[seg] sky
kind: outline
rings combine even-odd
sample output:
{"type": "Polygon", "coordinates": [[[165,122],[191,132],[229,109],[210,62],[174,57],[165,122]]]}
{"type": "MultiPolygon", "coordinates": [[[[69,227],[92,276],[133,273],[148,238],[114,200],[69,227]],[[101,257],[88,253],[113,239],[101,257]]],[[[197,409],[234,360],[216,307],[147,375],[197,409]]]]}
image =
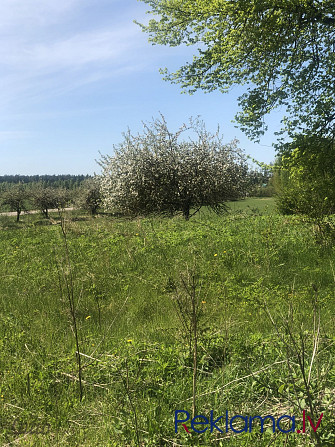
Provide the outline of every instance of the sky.
{"type": "Polygon", "coordinates": [[[158,69],[166,67],[172,72],[193,57],[194,49],[187,47],[168,47],[149,44],[147,36],[133,20],[145,23],[151,18],[146,14],[147,6],[144,2],[133,0],[1,0],[0,5],[0,175],[11,174],[31,175],[36,174],[91,174],[101,172],[97,161],[101,154],[113,155],[113,147],[122,141],[122,135],[128,128],[135,134],[142,131],[144,122],[148,123],[163,114],[171,130],[175,131],[192,116],[200,116],[210,131],[215,131],[218,125],[226,143],[237,137],[240,142],[239,146],[255,159],[267,163],[274,160],[275,154],[272,144],[275,140],[273,132],[280,130],[280,111],[273,114],[268,122],[269,130],[258,145],[252,142],[231,122],[238,111],[237,99],[241,91],[237,86],[229,94],[197,92],[193,95],[182,94],[179,86],[164,81],[158,69]]]}

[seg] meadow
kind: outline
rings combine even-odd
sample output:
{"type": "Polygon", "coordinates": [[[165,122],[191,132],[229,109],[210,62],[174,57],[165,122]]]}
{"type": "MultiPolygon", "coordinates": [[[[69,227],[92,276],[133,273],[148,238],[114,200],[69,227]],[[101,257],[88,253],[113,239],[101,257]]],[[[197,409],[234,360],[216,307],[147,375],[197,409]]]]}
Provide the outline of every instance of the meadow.
{"type": "Polygon", "coordinates": [[[273,198],[257,198],[231,203],[228,213],[219,215],[203,210],[186,222],[182,217],[166,218],[162,217],[127,219],[104,214],[91,218],[77,211],[52,216],[50,222],[39,215],[23,215],[19,223],[7,216],[0,216],[0,297],[1,301],[0,350],[0,445],[5,446],[232,446],[333,446],[335,441],[335,338],[334,333],[335,245],[332,233],[322,234],[311,221],[299,216],[282,216],[277,213],[273,198]],[[212,409],[214,415],[272,416],[296,415],[296,428],[281,422],[287,433],[272,430],[271,421],[265,422],[263,434],[257,420],[251,432],[243,429],[245,420],[240,418],[234,422],[235,431],[220,423],[223,433],[204,424],[197,425],[198,433],[185,421],[189,434],[180,423],[175,434],[175,410],[182,410],[209,418],[212,409]],[[304,409],[315,425],[323,413],[321,422],[315,433],[307,419],[305,433],[300,433],[304,409]]]}

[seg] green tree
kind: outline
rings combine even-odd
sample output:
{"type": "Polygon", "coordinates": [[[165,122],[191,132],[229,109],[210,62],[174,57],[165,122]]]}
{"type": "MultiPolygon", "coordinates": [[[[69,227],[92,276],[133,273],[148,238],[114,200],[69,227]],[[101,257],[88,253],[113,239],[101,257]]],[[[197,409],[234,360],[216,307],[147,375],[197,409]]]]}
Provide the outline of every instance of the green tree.
{"type": "Polygon", "coordinates": [[[70,201],[72,196],[69,190],[59,187],[60,188],[55,188],[48,186],[46,186],[42,183],[36,183],[32,188],[31,194],[34,202],[34,205],[41,211],[45,218],[49,218],[49,209],[56,209],[60,210],[66,207],[70,201]]]}
{"type": "Polygon", "coordinates": [[[11,211],[16,211],[16,221],[19,222],[21,212],[26,210],[26,203],[28,196],[27,191],[24,185],[20,183],[16,184],[11,184],[2,192],[1,197],[1,201],[2,205],[8,205],[11,211]]]}
{"type": "Polygon", "coordinates": [[[278,201],[279,208],[283,213],[288,214],[298,213],[307,215],[318,220],[323,219],[323,217],[335,213],[335,146],[332,140],[323,138],[311,137],[300,135],[291,143],[284,146],[282,150],[281,165],[281,170],[279,182],[278,201]]]}
{"type": "Polygon", "coordinates": [[[95,216],[102,204],[102,197],[100,189],[100,183],[98,178],[94,177],[95,178],[89,178],[83,181],[79,188],[76,192],[76,204],[79,208],[87,211],[93,216],[95,216]]]}
{"type": "Polygon", "coordinates": [[[173,215],[181,212],[185,218],[189,220],[191,208],[210,207],[217,212],[225,207],[224,202],[244,196],[247,189],[247,167],[243,153],[238,149],[236,140],[225,145],[218,133],[213,135],[207,132],[202,122],[190,120],[190,126],[183,125],[175,134],[170,132],[163,117],[145,126],[142,135],[133,136],[129,131],[124,136],[124,141],[114,149],[114,156],[102,156],[100,163],[103,170],[101,177],[101,188],[106,208],[119,212],[132,215],[158,213],[173,215]],[[179,139],[184,132],[188,135],[187,141],[179,139]],[[191,140],[192,130],[196,137],[191,140]]]}
{"type": "Polygon", "coordinates": [[[155,16],[147,26],[141,25],[143,30],[149,34],[149,41],[153,43],[174,46],[185,44],[195,46],[196,54],[192,60],[173,73],[163,70],[166,80],[180,84],[184,90],[192,93],[199,89],[209,92],[217,89],[226,93],[234,84],[246,85],[245,91],[239,99],[241,111],[236,118],[242,129],[250,138],[257,140],[265,131],[264,116],[281,105],[288,115],[283,119],[284,128],[291,137],[302,132],[312,135],[317,134],[324,137],[335,136],[335,1],[328,0],[141,0],[150,6],[149,12],[155,16]]]}
{"type": "Polygon", "coordinates": [[[273,175],[273,166],[269,165],[270,166],[263,166],[255,170],[249,170],[248,176],[250,187],[250,195],[260,197],[269,197],[273,196],[275,192],[272,179],[273,175]]]}

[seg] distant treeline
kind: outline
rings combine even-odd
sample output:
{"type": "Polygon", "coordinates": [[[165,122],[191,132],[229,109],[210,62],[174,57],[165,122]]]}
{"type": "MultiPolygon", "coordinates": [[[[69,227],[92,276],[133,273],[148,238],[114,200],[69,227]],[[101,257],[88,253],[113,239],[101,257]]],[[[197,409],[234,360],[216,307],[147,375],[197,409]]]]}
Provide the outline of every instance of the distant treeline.
{"type": "Polygon", "coordinates": [[[0,185],[3,186],[7,184],[20,183],[42,183],[47,186],[58,187],[62,187],[68,189],[76,189],[86,179],[92,177],[88,175],[72,175],[68,174],[68,175],[10,175],[6,175],[0,176],[0,185]]]}

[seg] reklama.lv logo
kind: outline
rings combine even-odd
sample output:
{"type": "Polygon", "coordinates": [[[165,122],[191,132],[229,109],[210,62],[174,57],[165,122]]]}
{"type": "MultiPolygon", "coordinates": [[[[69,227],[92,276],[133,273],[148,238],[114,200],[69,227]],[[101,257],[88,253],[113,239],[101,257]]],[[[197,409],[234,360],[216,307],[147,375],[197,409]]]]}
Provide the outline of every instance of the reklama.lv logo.
{"type": "Polygon", "coordinates": [[[310,416],[306,415],[306,410],[303,411],[302,420],[302,428],[296,430],[296,416],[282,415],[276,420],[274,416],[270,415],[267,415],[263,417],[259,415],[251,416],[234,415],[233,417],[229,418],[228,410],[226,410],[225,417],[222,415],[214,419],[214,413],[212,409],[209,417],[202,415],[197,415],[191,419],[190,424],[186,425],[186,424],[190,419],[190,413],[184,410],[175,410],[175,433],[178,433],[178,424],[180,424],[189,434],[191,429],[196,433],[205,433],[208,429],[211,433],[215,430],[221,433],[227,432],[230,430],[235,433],[251,433],[254,429],[257,422],[259,422],[260,432],[263,433],[264,429],[264,423],[270,421],[272,425],[272,430],[274,434],[277,428],[278,432],[287,433],[306,433],[306,418],[314,432],[316,432],[320,425],[324,413],[322,412],[315,426],[310,416]],[[281,424],[284,419],[291,423],[288,428],[283,428],[281,424]],[[224,431],[221,426],[217,424],[224,424],[224,431]],[[235,420],[239,427],[234,426],[235,420]],[[182,414],[184,417],[180,418],[182,414]]]}

